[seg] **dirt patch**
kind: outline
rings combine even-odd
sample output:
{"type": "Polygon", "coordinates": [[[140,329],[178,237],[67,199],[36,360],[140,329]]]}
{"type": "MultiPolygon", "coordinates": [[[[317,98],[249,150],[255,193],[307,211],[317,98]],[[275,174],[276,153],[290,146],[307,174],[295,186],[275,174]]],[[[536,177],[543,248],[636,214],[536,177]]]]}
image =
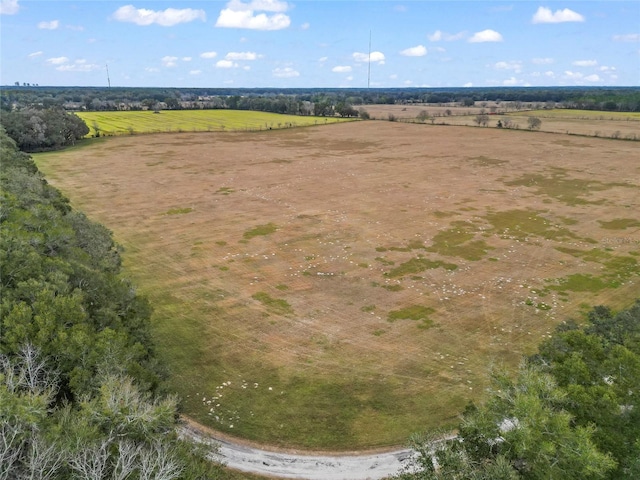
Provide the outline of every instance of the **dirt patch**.
{"type": "Polygon", "coordinates": [[[315,448],[342,448],[401,444],[414,430],[452,423],[465,402],[482,394],[490,362],[515,364],[523,353],[531,352],[559,321],[579,313],[581,303],[625,306],[637,293],[638,277],[631,260],[640,255],[640,239],[635,220],[640,207],[637,146],[634,142],[581,138],[579,144],[554,145],[558,135],[482,128],[444,127],[386,122],[359,123],[262,133],[211,133],[112,138],[108,143],[43,157],[42,167],[50,180],[92,217],[107,225],[125,247],[126,270],[155,305],[154,329],[161,356],[169,363],[173,387],[181,393],[186,411],[203,423],[258,441],[315,448]],[[604,288],[561,288],[586,278],[604,288]],[[584,257],[594,248],[606,250],[606,255],[584,257]],[[170,141],[172,154],[158,158],[170,141]],[[624,220],[624,229],[605,228],[624,220]]]}

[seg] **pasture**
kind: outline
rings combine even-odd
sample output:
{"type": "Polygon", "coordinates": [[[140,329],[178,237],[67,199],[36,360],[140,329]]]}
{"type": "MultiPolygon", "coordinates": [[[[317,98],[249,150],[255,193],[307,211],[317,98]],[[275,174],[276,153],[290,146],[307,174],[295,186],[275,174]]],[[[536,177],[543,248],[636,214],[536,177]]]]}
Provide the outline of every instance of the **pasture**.
{"type": "Polygon", "coordinates": [[[516,110],[510,102],[503,102],[498,105],[489,101],[486,108],[479,105],[468,107],[449,105],[368,105],[363,108],[375,119],[387,120],[391,114],[400,122],[417,122],[417,117],[423,110],[433,117],[425,122],[443,125],[470,126],[477,126],[475,120],[477,115],[484,111],[489,114],[491,106],[496,109],[495,115],[490,113],[488,127],[496,127],[498,121],[510,120],[517,129],[527,129],[528,118],[532,116],[537,117],[542,121],[540,131],[574,135],[633,140],[640,140],[640,112],[610,112],[561,109],[539,110],[516,110]]]}
{"type": "Polygon", "coordinates": [[[123,247],[126,272],[154,305],[153,328],[160,358],[169,366],[170,387],[180,394],[185,413],[208,426],[249,440],[281,446],[340,450],[403,444],[412,432],[451,425],[469,400],[482,398],[491,365],[515,365],[523,354],[531,353],[559,322],[593,305],[627,306],[639,295],[640,267],[640,160],[635,142],[524,131],[369,121],[302,129],[240,133],[190,133],[116,137],[67,151],[34,156],[49,181],[69,196],[73,204],[112,230],[123,247]]]}
{"type": "Polygon", "coordinates": [[[247,131],[268,130],[334,123],[354,120],[350,119],[305,116],[283,115],[265,112],[230,110],[165,110],[157,112],[149,111],[136,111],[78,112],[77,114],[90,127],[89,137],[99,136],[130,135],[150,133],[224,131],[247,131]]]}

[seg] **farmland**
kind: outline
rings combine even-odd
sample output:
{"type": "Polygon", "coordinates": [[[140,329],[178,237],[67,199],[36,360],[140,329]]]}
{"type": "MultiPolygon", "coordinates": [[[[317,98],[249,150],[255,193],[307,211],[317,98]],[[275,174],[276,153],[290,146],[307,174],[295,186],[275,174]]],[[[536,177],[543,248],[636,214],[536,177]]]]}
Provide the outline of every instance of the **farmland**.
{"type": "Polygon", "coordinates": [[[325,118],[306,116],[282,115],[262,112],[230,110],[167,110],[156,112],[151,111],[87,112],[77,112],[78,116],[83,119],[90,129],[89,137],[96,136],[96,128],[100,136],[106,136],[167,132],[246,131],[266,130],[335,123],[350,120],[339,118],[325,118]]]}
{"type": "Polygon", "coordinates": [[[640,271],[640,166],[635,142],[524,131],[386,122],[359,122],[314,128],[256,132],[192,133],[115,137],[77,149],[35,156],[41,170],[82,210],[114,231],[115,237],[125,248],[126,271],[154,304],[153,328],[159,355],[169,367],[171,388],[180,393],[185,413],[210,427],[251,440],[292,447],[347,449],[402,444],[414,430],[449,426],[468,401],[481,397],[491,364],[514,365],[563,319],[578,316],[586,305],[626,306],[637,296],[640,271]]]}

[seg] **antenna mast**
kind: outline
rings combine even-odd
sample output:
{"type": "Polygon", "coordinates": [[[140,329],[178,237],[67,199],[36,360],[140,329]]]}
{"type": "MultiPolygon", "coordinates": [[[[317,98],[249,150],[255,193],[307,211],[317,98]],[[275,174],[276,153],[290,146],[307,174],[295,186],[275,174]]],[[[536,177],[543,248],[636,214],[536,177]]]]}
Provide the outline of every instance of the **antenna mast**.
{"type": "Polygon", "coordinates": [[[109,73],[108,64],[106,64],[106,69],[108,84],[109,89],[111,85],[110,84],[110,80],[109,73]]]}
{"type": "Polygon", "coordinates": [[[368,78],[367,87],[369,90],[370,86],[371,68],[371,29],[370,32],[369,43],[368,62],[368,78]]]}

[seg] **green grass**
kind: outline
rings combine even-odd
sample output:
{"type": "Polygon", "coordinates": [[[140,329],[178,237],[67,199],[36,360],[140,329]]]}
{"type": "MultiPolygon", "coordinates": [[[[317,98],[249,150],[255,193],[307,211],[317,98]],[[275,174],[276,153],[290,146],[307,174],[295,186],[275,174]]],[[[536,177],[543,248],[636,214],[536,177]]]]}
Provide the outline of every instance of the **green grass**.
{"type": "Polygon", "coordinates": [[[640,221],[635,219],[625,218],[620,219],[616,219],[609,221],[603,221],[599,220],[601,227],[606,229],[613,230],[623,230],[627,228],[640,227],[640,221]]]}
{"type": "Polygon", "coordinates": [[[433,308],[420,305],[411,305],[401,309],[390,311],[387,318],[391,322],[404,319],[409,320],[421,321],[420,328],[427,328],[432,327],[433,323],[428,316],[436,311],[433,308]]]}
{"type": "Polygon", "coordinates": [[[269,224],[260,225],[248,230],[243,233],[243,237],[245,240],[249,240],[257,236],[265,236],[273,233],[277,230],[278,226],[272,223],[267,223],[269,224]]]}
{"type": "Polygon", "coordinates": [[[560,241],[578,238],[575,234],[568,229],[560,226],[543,216],[541,211],[513,209],[505,211],[488,213],[485,218],[493,227],[493,233],[507,237],[513,237],[523,240],[531,236],[536,236],[552,240],[560,241]]]}
{"type": "Polygon", "coordinates": [[[164,213],[167,215],[176,215],[189,213],[194,210],[193,209],[188,207],[186,208],[177,208],[171,209],[164,213]]]}
{"type": "Polygon", "coordinates": [[[474,233],[468,232],[462,225],[438,232],[432,239],[433,244],[427,248],[428,251],[437,253],[444,256],[452,256],[461,258],[472,261],[478,261],[494,248],[490,246],[483,240],[470,241],[475,237],[474,233]]]}
{"type": "Polygon", "coordinates": [[[271,297],[270,295],[264,292],[258,292],[254,294],[253,293],[252,298],[258,301],[267,308],[271,312],[276,314],[285,315],[294,314],[293,309],[289,303],[285,300],[271,297]]]}
{"type": "Polygon", "coordinates": [[[97,125],[101,136],[126,135],[149,133],[172,132],[239,131],[253,131],[328,124],[354,120],[350,119],[286,115],[263,112],[226,110],[167,110],[157,114],[150,111],[81,112],[76,113],[91,128],[88,137],[96,136],[95,124],[97,125]]]}
{"type": "Polygon", "coordinates": [[[443,268],[447,270],[456,270],[458,265],[437,260],[430,260],[425,258],[417,257],[418,258],[413,258],[384,274],[386,277],[393,278],[403,277],[407,275],[419,273],[429,269],[443,268]]]}

